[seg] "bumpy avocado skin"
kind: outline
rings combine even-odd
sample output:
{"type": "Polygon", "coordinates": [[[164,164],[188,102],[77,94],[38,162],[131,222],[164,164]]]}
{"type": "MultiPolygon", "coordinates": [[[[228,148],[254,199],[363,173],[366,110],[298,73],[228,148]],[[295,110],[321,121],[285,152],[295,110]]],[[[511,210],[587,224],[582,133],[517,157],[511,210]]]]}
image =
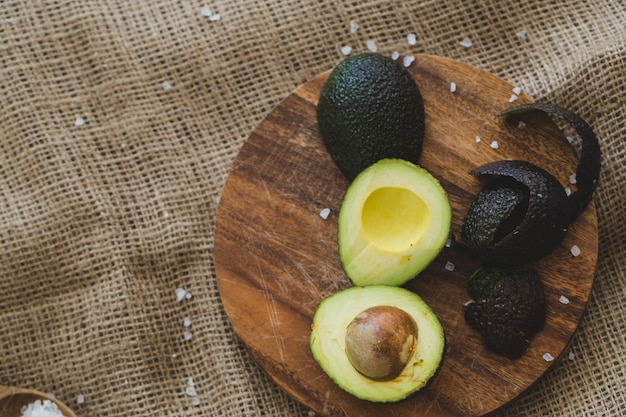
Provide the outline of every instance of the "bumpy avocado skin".
{"type": "Polygon", "coordinates": [[[566,193],[556,178],[546,171],[526,161],[514,160],[504,160],[487,164],[470,171],[486,182],[497,181],[495,186],[486,186],[470,207],[462,226],[461,239],[486,265],[507,266],[522,265],[536,261],[551,252],[561,241],[565,235],[571,216],[566,193]],[[503,190],[495,191],[499,188],[510,188],[508,193],[503,190]]]}
{"type": "MultiPolygon", "coordinates": [[[[513,359],[519,358],[528,348],[531,337],[544,327],[546,314],[546,305],[543,285],[537,272],[533,269],[519,270],[494,270],[480,275],[479,279],[487,281],[494,279],[492,274],[497,274],[498,278],[486,297],[469,304],[465,307],[465,319],[473,327],[480,332],[488,350],[513,359]]],[[[492,284],[485,282],[484,286],[492,284]]]]}
{"type": "Polygon", "coordinates": [[[323,141],[328,151],[343,174],[351,181],[365,168],[383,158],[399,158],[417,163],[421,152],[424,133],[424,108],[421,94],[415,81],[405,68],[390,58],[374,53],[364,53],[347,58],[339,63],[330,74],[322,89],[317,108],[317,119],[323,141]]]}

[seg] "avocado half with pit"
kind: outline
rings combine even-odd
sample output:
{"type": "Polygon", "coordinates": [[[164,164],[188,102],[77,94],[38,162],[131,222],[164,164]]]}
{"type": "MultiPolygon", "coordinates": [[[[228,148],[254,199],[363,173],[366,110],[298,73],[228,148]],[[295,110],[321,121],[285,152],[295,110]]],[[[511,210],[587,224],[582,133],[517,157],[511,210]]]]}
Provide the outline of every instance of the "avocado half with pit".
{"type": "Polygon", "coordinates": [[[424,300],[416,294],[402,287],[373,285],[366,287],[352,287],[332,294],[320,303],[314,314],[310,339],[310,349],[316,361],[324,371],[339,387],[358,398],[374,402],[396,402],[407,398],[426,387],[440,368],[445,348],[445,335],[439,319],[424,300]]]}
{"type": "Polygon", "coordinates": [[[425,169],[403,159],[382,159],[361,172],[350,185],[345,193],[338,217],[338,249],[343,270],[354,285],[361,286],[377,284],[400,286],[422,272],[437,256],[447,241],[451,222],[451,209],[447,194],[437,179],[425,169]]]}

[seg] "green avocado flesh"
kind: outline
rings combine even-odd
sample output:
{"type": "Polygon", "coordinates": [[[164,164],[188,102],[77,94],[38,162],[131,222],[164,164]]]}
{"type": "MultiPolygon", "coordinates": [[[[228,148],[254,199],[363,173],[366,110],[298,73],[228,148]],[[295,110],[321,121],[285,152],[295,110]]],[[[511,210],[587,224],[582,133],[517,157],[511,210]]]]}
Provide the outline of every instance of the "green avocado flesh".
{"type": "Polygon", "coordinates": [[[447,241],[451,222],[451,209],[447,194],[438,181],[425,169],[405,160],[397,159],[383,159],[364,170],[349,186],[344,196],[338,218],[338,243],[340,260],[345,273],[354,285],[361,286],[376,284],[400,286],[420,273],[435,259],[447,241]]]}
{"type": "Polygon", "coordinates": [[[412,76],[397,62],[388,57],[373,53],[364,53],[347,58],[339,63],[330,74],[322,89],[317,107],[317,119],[323,141],[328,151],[343,174],[351,181],[364,169],[379,160],[385,158],[401,158],[417,163],[421,152],[424,133],[424,110],[421,94],[412,76]]]}
{"type": "Polygon", "coordinates": [[[402,400],[423,389],[436,374],[442,361],[445,345],[444,331],[438,318],[424,300],[416,294],[404,288],[374,285],[366,287],[352,287],[335,293],[324,299],[319,305],[314,314],[310,339],[310,348],[313,356],[322,369],[339,387],[358,398],[374,402],[396,402],[402,400]],[[346,353],[346,336],[350,325],[354,319],[366,310],[381,306],[397,308],[412,318],[417,329],[417,337],[408,352],[408,358],[398,375],[388,380],[375,380],[364,375],[355,368],[346,353]]]}

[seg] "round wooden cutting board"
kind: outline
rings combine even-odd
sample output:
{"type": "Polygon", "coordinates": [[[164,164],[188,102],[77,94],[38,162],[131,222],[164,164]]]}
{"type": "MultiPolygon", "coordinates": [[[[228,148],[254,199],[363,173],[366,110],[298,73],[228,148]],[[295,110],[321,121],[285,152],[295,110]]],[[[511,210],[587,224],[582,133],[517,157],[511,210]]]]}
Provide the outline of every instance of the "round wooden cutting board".
{"type": "MultiPolygon", "coordinates": [[[[348,183],[323,147],[316,120],[316,103],[327,72],[298,88],[268,114],[252,132],[235,161],[221,196],[215,228],[215,264],[220,293],[232,326],[260,367],[287,393],[322,416],[483,416],[514,400],[542,376],[564,352],[577,327],[590,296],[596,266],[598,243],[595,209],[591,204],[570,228],[562,244],[535,265],[545,285],[548,311],[545,328],[532,339],[530,347],[521,359],[512,360],[487,352],[478,333],[467,325],[463,316],[464,303],[469,299],[466,282],[479,264],[453,244],[445,248],[428,268],[405,286],[421,296],[441,319],[447,342],[443,365],[431,385],[408,400],[392,404],[376,404],[357,399],[337,387],[315,362],[308,347],[312,316],[321,299],[350,285],[339,264],[336,240],[338,211],[348,183]],[[574,244],[582,250],[576,258],[569,251],[574,244]],[[330,208],[330,214],[325,220],[319,212],[330,208]]],[[[426,132],[420,164],[438,178],[449,195],[453,211],[451,237],[458,235],[466,212],[481,185],[468,171],[485,163],[509,158],[527,160],[547,169],[566,186],[578,162],[574,151],[550,118],[537,112],[505,120],[494,115],[510,105],[514,86],[481,69],[441,57],[418,55],[409,69],[423,95],[426,117],[426,132]],[[451,81],[457,85],[456,91],[450,92],[451,81]]],[[[521,94],[514,105],[532,100],[521,94]]]]}

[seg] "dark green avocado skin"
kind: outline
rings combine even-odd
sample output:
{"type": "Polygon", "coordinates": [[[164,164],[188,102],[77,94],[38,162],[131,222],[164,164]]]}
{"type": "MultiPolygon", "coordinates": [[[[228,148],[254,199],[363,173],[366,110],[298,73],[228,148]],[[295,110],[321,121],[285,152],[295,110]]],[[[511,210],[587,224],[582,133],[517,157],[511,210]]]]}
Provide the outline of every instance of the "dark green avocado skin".
{"type": "Polygon", "coordinates": [[[383,158],[398,158],[417,163],[421,152],[424,133],[424,108],[421,94],[412,76],[396,61],[375,53],[364,53],[347,58],[339,63],[330,74],[322,89],[317,107],[317,119],[323,141],[328,151],[343,174],[351,181],[364,169],[383,158]]]}
{"type": "Polygon", "coordinates": [[[556,178],[546,171],[528,162],[519,160],[504,160],[487,164],[470,171],[487,183],[469,209],[461,229],[461,239],[476,255],[482,261],[488,265],[510,266],[526,264],[537,260],[551,252],[564,237],[571,216],[566,193],[556,178]]]}
{"type": "Polygon", "coordinates": [[[528,269],[519,271],[492,269],[479,274],[476,279],[485,281],[481,286],[485,287],[492,286],[486,296],[476,300],[466,306],[464,315],[467,322],[481,334],[488,350],[512,359],[517,359],[527,350],[532,336],[544,328],[546,313],[546,304],[543,285],[537,272],[533,269],[528,269]]]}

